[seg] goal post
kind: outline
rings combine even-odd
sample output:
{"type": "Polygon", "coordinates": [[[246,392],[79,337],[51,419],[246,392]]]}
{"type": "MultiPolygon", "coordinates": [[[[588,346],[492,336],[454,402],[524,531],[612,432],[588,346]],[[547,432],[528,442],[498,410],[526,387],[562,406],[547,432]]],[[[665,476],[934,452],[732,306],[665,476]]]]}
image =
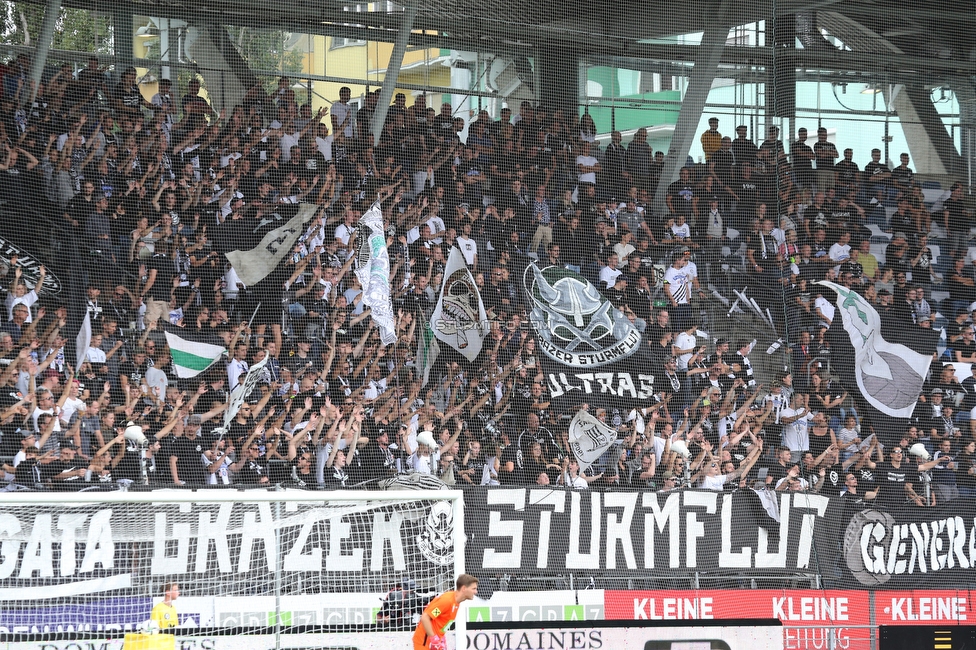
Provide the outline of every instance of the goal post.
{"type": "Polygon", "coordinates": [[[274,634],[275,647],[281,647],[281,636],[321,629],[404,634],[413,630],[413,622],[375,624],[386,593],[411,580],[419,600],[452,588],[456,576],[464,572],[464,531],[463,492],[455,490],[355,491],[203,491],[165,490],[148,492],[9,493],[0,512],[0,633],[37,635],[66,640],[77,634],[114,634],[141,629],[167,583],[179,582],[181,594],[175,603],[180,623],[178,634],[204,631],[220,636],[236,630],[274,634]]]}

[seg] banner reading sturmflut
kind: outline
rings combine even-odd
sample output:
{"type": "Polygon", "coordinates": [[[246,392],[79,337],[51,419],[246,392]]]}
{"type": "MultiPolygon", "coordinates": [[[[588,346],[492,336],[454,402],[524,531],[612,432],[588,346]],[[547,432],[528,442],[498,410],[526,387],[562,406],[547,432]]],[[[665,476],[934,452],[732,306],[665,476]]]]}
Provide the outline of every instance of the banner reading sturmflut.
{"type": "Polygon", "coordinates": [[[363,304],[371,309],[371,317],[379,329],[381,340],[384,345],[394,344],[397,339],[395,317],[393,309],[390,286],[390,263],[385,234],[382,212],[378,201],[360,218],[357,243],[358,255],[356,273],[363,291],[363,304]]]}

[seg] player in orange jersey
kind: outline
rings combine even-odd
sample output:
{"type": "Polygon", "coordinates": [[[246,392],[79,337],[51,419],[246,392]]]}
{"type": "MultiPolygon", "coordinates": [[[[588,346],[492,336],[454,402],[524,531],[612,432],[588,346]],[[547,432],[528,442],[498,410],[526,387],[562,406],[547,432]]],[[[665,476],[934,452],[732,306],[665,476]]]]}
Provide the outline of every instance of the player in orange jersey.
{"type": "Polygon", "coordinates": [[[462,574],[457,578],[455,590],[446,592],[436,597],[426,606],[413,636],[413,642],[414,650],[446,650],[445,631],[455,619],[460,603],[473,599],[477,593],[478,579],[470,574],[462,574]]]}

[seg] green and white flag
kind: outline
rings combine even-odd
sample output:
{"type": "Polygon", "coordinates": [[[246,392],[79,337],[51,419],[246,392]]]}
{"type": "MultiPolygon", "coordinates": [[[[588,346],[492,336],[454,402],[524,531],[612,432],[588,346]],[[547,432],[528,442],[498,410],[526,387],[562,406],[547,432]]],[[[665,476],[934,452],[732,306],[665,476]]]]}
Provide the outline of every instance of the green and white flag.
{"type": "MultiPolygon", "coordinates": [[[[932,361],[932,355],[919,352],[904,344],[888,341],[882,334],[882,322],[879,313],[866,299],[855,291],[832,282],[818,281],[818,285],[832,289],[836,294],[835,304],[837,308],[834,323],[839,319],[851,346],[853,354],[846,350],[837,353],[837,357],[832,353],[833,363],[840,368],[850,367],[857,390],[868,404],[883,414],[896,418],[909,418],[913,414],[932,361]]],[[[839,373],[843,382],[846,373],[839,373]]],[[[853,386],[846,387],[853,392],[853,386]]],[[[915,338],[922,339],[921,333],[915,338]]]]}
{"type": "Polygon", "coordinates": [[[170,352],[173,364],[178,377],[182,379],[195,377],[205,371],[219,359],[226,351],[225,347],[181,337],[168,330],[164,332],[170,352]]]}
{"type": "Polygon", "coordinates": [[[420,387],[424,387],[428,383],[430,372],[440,352],[437,341],[434,336],[432,329],[424,324],[419,330],[417,354],[415,360],[417,373],[422,382],[420,387]]]}

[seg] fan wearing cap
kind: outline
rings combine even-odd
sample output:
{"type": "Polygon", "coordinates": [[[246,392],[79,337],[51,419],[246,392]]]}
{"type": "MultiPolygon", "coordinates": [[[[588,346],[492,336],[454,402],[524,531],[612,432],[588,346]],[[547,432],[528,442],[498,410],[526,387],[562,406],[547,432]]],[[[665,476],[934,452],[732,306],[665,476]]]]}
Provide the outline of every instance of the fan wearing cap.
{"type": "Polygon", "coordinates": [[[78,457],[78,450],[73,441],[68,440],[61,443],[59,457],[44,466],[42,472],[46,482],[50,482],[53,487],[66,488],[76,482],[83,480],[87,471],[88,464],[78,457]]]}

